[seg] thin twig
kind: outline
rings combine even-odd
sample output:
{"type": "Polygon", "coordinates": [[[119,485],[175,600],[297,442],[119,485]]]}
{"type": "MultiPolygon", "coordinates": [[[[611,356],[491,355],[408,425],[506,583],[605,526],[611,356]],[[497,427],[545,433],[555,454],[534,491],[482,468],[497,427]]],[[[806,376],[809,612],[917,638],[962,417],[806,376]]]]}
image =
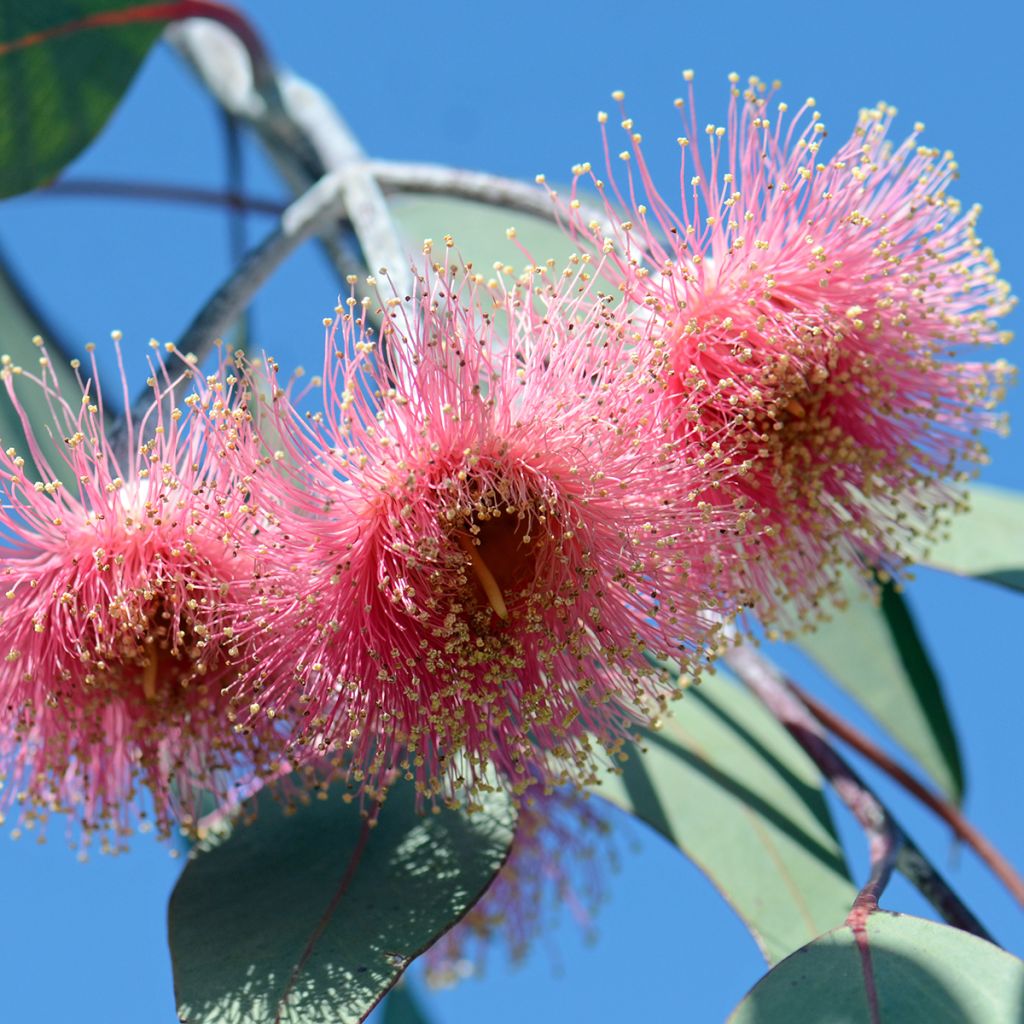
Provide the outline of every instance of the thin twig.
{"type": "MultiPolygon", "coordinates": [[[[402,193],[442,195],[476,201],[531,215],[548,221],[557,222],[568,218],[569,211],[560,205],[552,193],[534,185],[492,174],[431,163],[370,160],[364,165],[386,193],[402,193]]],[[[585,209],[581,212],[590,219],[604,220],[604,215],[595,209],[585,209]]]]}
{"type": "MultiPolygon", "coordinates": [[[[226,190],[235,194],[243,194],[245,190],[245,163],[242,142],[241,122],[233,115],[222,109],[222,122],[225,151],[226,190]]],[[[245,256],[248,246],[247,218],[244,209],[236,206],[227,211],[229,251],[232,264],[237,266],[245,256]]],[[[244,346],[252,336],[252,310],[251,305],[241,312],[234,341],[244,346]]]]}
{"type": "Polygon", "coordinates": [[[276,268],[303,242],[332,221],[343,203],[343,188],[336,175],[327,175],[319,181],[284,211],[278,228],[256,247],[248,252],[230,276],[209,299],[178,341],[177,348],[183,355],[195,355],[198,359],[223,334],[248,306],[255,294],[276,268]]]}
{"type": "MultiPolygon", "coordinates": [[[[990,941],[995,941],[899,825],[891,813],[866,784],[828,742],[818,723],[789,688],[785,677],[749,643],[731,647],[724,656],[725,662],[789,732],[811,758],[868,834],[869,841],[896,850],[896,866],[919,890],[948,923],[990,941]]],[[[887,853],[884,860],[872,863],[872,876],[862,893],[864,900],[877,899],[888,877],[886,863],[892,856],[887,853]]]]}
{"type": "Polygon", "coordinates": [[[268,199],[255,197],[228,190],[224,191],[168,184],[78,178],[71,180],[59,180],[35,191],[32,196],[105,197],[153,201],[168,201],[213,206],[218,208],[227,207],[237,210],[279,216],[288,204],[268,199]]]}
{"type": "Polygon", "coordinates": [[[886,820],[883,827],[869,834],[870,873],[867,881],[860,891],[845,922],[853,933],[861,962],[866,998],[872,1024],[882,1024],[878,992],[867,928],[869,916],[878,909],[879,900],[891,877],[904,846],[903,836],[890,818],[886,820]]]}
{"type": "MultiPolygon", "coordinates": [[[[550,194],[530,184],[496,175],[438,164],[380,160],[366,160],[357,165],[373,177],[385,195],[435,195],[474,201],[554,222],[566,215],[551,198],[550,194]]],[[[37,191],[36,195],[104,196],[223,205],[254,212],[279,213],[285,204],[266,198],[253,197],[230,191],[225,192],[160,183],[123,182],[83,178],[59,180],[37,191]]]]}
{"type": "Polygon", "coordinates": [[[904,844],[904,840],[898,829],[893,826],[891,819],[887,819],[883,828],[874,830],[869,836],[869,850],[870,868],[869,877],[858,894],[848,918],[848,922],[861,921],[870,913],[878,909],[879,900],[890,880],[893,870],[897,867],[904,844]]]}
{"type": "MultiPolygon", "coordinates": [[[[279,227],[245,256],[229,277],[213,294],[175,345],[179,353],[200,360],[248,306],[256,292],[273,272],[298,246],[335,217],[342,202],[339,184],[333,176],[327,176],[289,206],[282,215],[279,227]]],[[[144,417],[152,401],[152,391],[147,389],[135,400],[129,415],[136,423],[144,417]]],[[[113,432],[111,442],[119,452],[127,440],[127,416],[113,432]]]]}
{"type": "Polygon", "coordinates": [[[992,871],[1020,904],[1024,907],[1024,880],[987,838],[973,826],[953,803],[937,795],[894,760],[864,734],[835,714],[792,681],[786,680],[789,687],[820,723],[883,771],[948,824],[956,836],[967,844],[992,871]]]}
{"type": "MultiPolygon", "coordinates": [[[[244,160],[239,120],[225,110],[222,114],[222,132],[224,140],[227,187],[229,193],[239,195],[244,193],[244,160]]],[[[232,260],[237,263],[246,252],[247,246],[245,209],[237,204],[230,207],[227,214],[228,220],[229,251],[232,260]]]]}

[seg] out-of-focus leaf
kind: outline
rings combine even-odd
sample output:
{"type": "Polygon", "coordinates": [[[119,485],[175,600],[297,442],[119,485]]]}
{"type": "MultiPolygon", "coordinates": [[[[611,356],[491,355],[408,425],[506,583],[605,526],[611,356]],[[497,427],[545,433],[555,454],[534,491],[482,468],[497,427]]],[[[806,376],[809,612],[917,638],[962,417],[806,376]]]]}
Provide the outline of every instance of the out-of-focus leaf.
{"type": "Polygon", "coordinates": [[[914,757],[940,789],[956,802],[963,798],[964,776],[959,748],[938,677],[906,603],[891,583],[883,585],[877,601],[856,578],[849,574],[844,581],[845,609],[807,635],[799,637],[797,644],[844,690],[857,700],[875,719],[897,744],[914,757]]]}
{"type": "MultiPolygon", "coordinates": [[[[958,929],[919,918],[878,911],[868,916],[865,935],[880,1024],[1019,1024],[1024,1018],[1024,963],[990,943],[958,929]]],[[[756,985],[729,1018],[729,1024],[873,1024],[865,975],[868,962],[851,927],[844,926],[827,933],[785,959],[756,985]]]]}
{"type": "Polygon", "coordinates": [[[165,22],[150,21],[111,25],[98,24],[105,14],[141,6],[137,0],[0,0],[0,197],[27,191],[49,180],[85,148],[106,123],[165,22]]]}
{"type": "Polygon", "coordinates": [[[355,803],[345,804],[336,794],[310,801],[289,815],[266,793],[259,795],[257,820],[191,860],[172,894],[169,910],[169,932],[179,1019],[190,1024],[258,1024],[277,1020],[299,1024],[361,1022],[414,958],[457,921],[484,891],[503,862],[512,841],[516,813],[511,802],[499,793],[488,796],[484,810],[473,814],[447,810],[440,814],[418,813],[412,784],[397,784],[380,811],[379,823],[372,828],[355,803]]]}
{"type": "Polygon", "coordinates": [[[407,984],[400,983],[389,992],[382,1007],[381,1024],[430,1024],[430,1020],[424,1012],[419,1002],[407,984]]]}
{"type": "Polygon", "coordinates": [[[971,507],[969,512],[954,519],[949,538],[935,547],[924,562],[929,566],[959,575],[979,578],[1024,592],[1024,493],[979,484],[971,488],[971,507]]]}
{"type": "Polygon", "coordinates": [[[442,249],[445,234],[453,235],[455,248],[463,260],[473,263],[476,270],[487,277],[496,261],[519,272],[529,261],[518,246],[523,246],[538,263],[554,258],[559,269],[576,249],[571,240],[553,223],[534,216],[478,202],[431,196],[400,196],[391,199],[390,206],[395,220],[412,252],[419,252],[424,239],[431,238],[435,244],[435,252],[442,249]],[[510,227],[516,228],[515,240],[509,239],[506,234],[510,227]]]}
{"type": "Polygon", "coordinates": [[[644,733],[645,753],[632,752],[620,776],[609,776],[597,791],[607,799],[651,825],[697,864],[745,922],[769,962],[775,962],[814,936],[844,920],[856,896],[822,791],[819,773],[789,734],[757,701],[725,677],[715,677],[690,690],[660,731],[644,733]]]}
{"type": "MultiPolygon", "coordinates": [[[[47,349],[63,395],[75,406],[80,395],[79,386],[61,345],[6,263],[4,256],[0,252],[0,354],[10,356],[13,364],[38,373],[41,352],[33,343],[33,337],[42,336],[47,343],[47,349]]],[[[58,473],[64,468],[62,438],[52,438],[49,428],[53,421],[43,392],[38,388],[26,386],[17,389],[19,400],[34,428],[33,433],[49,463],[58,473]]],[[[32,461],[24,430],[5,389],[0,386],[0,444],[5,448],[13,446],[28,463],[32,461]]]]}

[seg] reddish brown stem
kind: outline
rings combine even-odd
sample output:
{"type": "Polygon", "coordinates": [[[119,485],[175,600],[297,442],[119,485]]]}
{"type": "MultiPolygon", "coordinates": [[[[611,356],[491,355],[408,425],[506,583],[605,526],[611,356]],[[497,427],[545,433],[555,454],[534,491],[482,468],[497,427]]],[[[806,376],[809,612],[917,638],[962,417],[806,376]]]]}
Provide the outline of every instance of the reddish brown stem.
{"type": "Polygon", "coordinates": [[[878,767],[947,823],[955,834],[971,848],[1005,886],[1019,903],[1024,907],[1024,880],[992,844],[973,826],[967,821],[955,805],[937,795],[896,762],[865,735],[841,718],[789,680],[787,685],[821,724],[878,767]]]}
{"type": "Polygon", "coordinates": [[[728,649],[723,659],[744,684],[781,723],[811,758],[843,802],[858,820],[868,837],[872,860],[871,875],[855,903],[853,919],[859,906],[861,919],[865,919],[881,893],[891,874],[890,860],[932,904],[948,923],[990,941],[994,941],[983,926],[926,858],[877,797],[828,741],[821,725],[804,705],[776,667],[747,643],[728,649]]]}
{"type": "Polygon", "coordinates": [[[37,195],[50,194],[60,196],[105,197],[193,203],[220,207],[227,206],[234,209],[280,216],[287,204],[268,199],[252,197],[233,191],[222,191],[193,187],[141,182],[124,182],[90,179],[76,179],[68,181],[57,181],[37,191],[37,195]]]}
{"type": "Polygon", "coordinates": [[[372,806],[369,814],[364,820],[354,849],[340,881],[325,910],[310,936],[304,949],[296,962],[278,1003],[274,1021],[278,1024],[282,1021],[282,1014],[287,1010],[287,1003],[295,984],[314,952],[316,945],[329,925],[343,898],[348,892],[364,854],[373,829],[380,804],[375,802],[372,806]]]}
{"type": "Polygon", "coordinates": [[[886,820],[868,833],[869,844],[870,872],[869,878],[859,893],[846,920],[854,935],[860,958],[865,987],[865,994],[869,1009],[872,1024],[880,1024],[882,1020],[867,928],[869,915],[878,909],[879,900],[897,865],[904,846],[903,838],[899,830],[891,820],[886,820]]]}
{"type": "Polygon", "coordinates": [[[236,9],[212,0],[177,0],[173,2],[141,4],[120,10],[100,11],[82,18],[69,21],[0,44],[0,57],[58,38],[90,30],[138,23],[175,21],[193,17],[207,18],[222,23],[236,35],[248,51],[257,83],[261,85],[272,80],[271,66],[264,44],[247,19],[236,9]]]}

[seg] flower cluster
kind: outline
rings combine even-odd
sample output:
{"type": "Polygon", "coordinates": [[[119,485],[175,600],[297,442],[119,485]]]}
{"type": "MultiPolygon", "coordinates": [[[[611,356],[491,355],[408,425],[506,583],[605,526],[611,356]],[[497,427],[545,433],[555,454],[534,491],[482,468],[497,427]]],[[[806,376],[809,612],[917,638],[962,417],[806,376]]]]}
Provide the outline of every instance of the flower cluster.
{"type": "Polygon", "coordinates": [[[655,722],[679,692],[656,666],[671,658],[692,678],[715,651],[720,623],[749,605],[762,620],[811,615],[844,567],[894,572],[941,532],[969,470],[985,457],[975,434],[993,426],[1007,366],[959,360],[960,351],[1003,340],[994,323],[1013,303],[967,212],[945,193],[956,164],[917,138],[890,143],[891,107],[863,112],[852,137],[829,154],[812,100],[792,120],[757,79],[741,92],[734,77],[727,126],[708,126],[704,153],[690,113],[677,206],[657,193],[632,121],[623,114],[629,199],[581,165],[603,195],[604,217],[587,216],[574,187],[567,227],[580,249],[561,273],[552,263],[490,280],[451,258],[425,263],[412,297],[352,294],[328,321],[323,373],[305,386],[239,354],[204,379],[154,362],[149,412],[109,434],[98,384],[80,380],[81,402],[68,399],[45,355],[37,375],[5,361],[0,373],[29,445],[0,454],[6,602],[0,624],[0,808],[21,803],[23,822],[67,811],[87,830],[128,830],[137,814],[152,814],[161,831],[197,822],[202,802],[230,803],[253,780],[327,762],[348,781],[351,795],[379,799],[399,776],[415,782],[424,801],[461,800],[496,784],[517,795],[593,781],[597,767],[618,756],[634,722],[655,722]],[[38,397],[48,406],[55,458],[38,435],[38,397]]]}
{"type": "Polygon", "coordinates": [[[748,532],[736,576],[765,621],[785,603],[802,615],[832,586],[841,565],[894,571],[936,539],[962,498],[963,473],[986,457],[976,431],[1000,426],[993,413],[1010,370],[1005,363],[958,362],[958,353],[1008,339],[995,324],[1014,304],[993,257],[974,234],[978,208],[965,211],[946,191],[957,170],[951,154],[920,144],[921,124],[901,143],[889,139],[895,109],[885,104],[862,111],[851,137],[828,153],[825,127],[811,98],[790,118],[785,101],[772,106],[773,91],[753,77],[743,91],[733,73],[727,124],[698,127],[691,75],[689,100],[676,99],[684,120],[678,201],[664,199],[653,182],[634,123],[622,110],[628,200],[615,183],[607,135],[604,146],[611,185],[597,179],[589,165],[575,167],[576,181],[592,178],[604,199],[604,219],[587,217],[574,193],[569,227],[583,249],[605,254],[607,273],[656,326],[649,335],[668,350],[667,407],[684,460],[712,452],[731,461],[737,472],[707,499],[757,513],[760,529],[748,532]]]}

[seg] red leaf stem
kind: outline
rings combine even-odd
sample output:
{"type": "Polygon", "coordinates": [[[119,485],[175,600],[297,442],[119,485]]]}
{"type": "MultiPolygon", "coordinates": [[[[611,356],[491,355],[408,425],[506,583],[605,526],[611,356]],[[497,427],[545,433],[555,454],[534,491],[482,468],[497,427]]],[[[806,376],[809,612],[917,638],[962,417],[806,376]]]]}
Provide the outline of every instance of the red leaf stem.
{"type": "Polygon", "coordinates": [[[868,914],[867,903],[873,899],[875,905],[891,873],[887,856],[878,860],[878,842],[890,842],[897,867],[933,905],[948,923],[994,943],[992,937],[940,874],[921,852],[870,788],[828,741],[821,726],[791,689],[787,680],[773,664],[748,643],[729,649],[723,659],[746,686],[791,734],[816,765],[867,833],[873,856],[871,877],[858,899],[864,915],[868,914]]]}
{"type": "Polygon", "coordinates": [[[254,75],[258,84],[269,82],[272,78],[270,61],[261,39],[244,15],[232,7],[210,0],[177,0],[173,2],[143,4],[118,10],[102,11],[25,35],[17,39],[0,43],[0,57],[44,43],[54,39],[90,30],[142,23],[175,21],[195,17],[205,18],[217,21],[229,28],[245,46],[252,63],[254,75]]]}
{"type": "Polygon", "coordinates": [[[791,690],[822,725],[864,756],[947,823],[957,837],[966,843],[992,871],[1020,904],[1024,907],[1024,880],[994,846],[973,826],[969,823],[955,805],[936,794],[895,761],[863,733],[834,713],[794,683],[787,681],[791,690]]]}
{"type": "Polygon", "coordinates": [[[304,949],[295,964],[288,981],[278,1003],[274,1024],[280,1024],[290,993],[313,953],[316,945],[325,931],[351,885],[364,854],[371,834],[375,825],[375,819],[380,806],[375,803],[362,824],[357,841],[343,875],[335,892],[310,936],[304,949]]]}

